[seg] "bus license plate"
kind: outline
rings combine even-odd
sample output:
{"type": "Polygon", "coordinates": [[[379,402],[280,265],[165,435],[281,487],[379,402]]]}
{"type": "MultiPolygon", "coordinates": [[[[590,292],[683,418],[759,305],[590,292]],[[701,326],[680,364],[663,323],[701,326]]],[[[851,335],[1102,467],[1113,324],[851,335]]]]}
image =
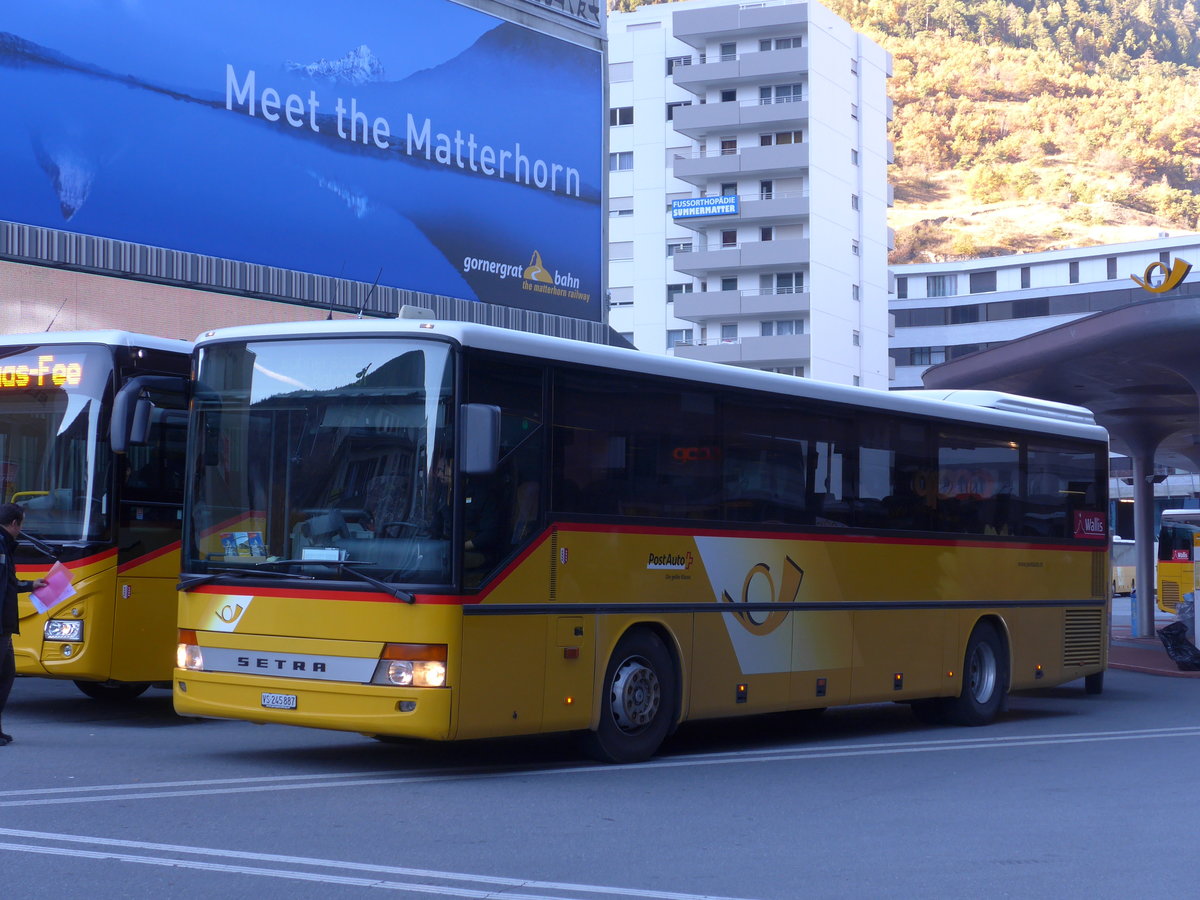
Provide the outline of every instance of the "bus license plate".
{"type": "Polygon", "coordinates": [[[261,705],[266,708],[279,709],[293,709],[297,708],[297,695],[263,692],[261,696],[261,705]]]}

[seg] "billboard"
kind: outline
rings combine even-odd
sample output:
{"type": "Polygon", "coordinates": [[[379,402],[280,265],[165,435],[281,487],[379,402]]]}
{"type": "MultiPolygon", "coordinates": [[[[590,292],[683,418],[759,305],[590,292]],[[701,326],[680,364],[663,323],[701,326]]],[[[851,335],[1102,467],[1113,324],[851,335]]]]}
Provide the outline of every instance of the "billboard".
{"type": "Polygon", "coordinates": [[[0,27],[0,219],[224,258],[600,321],[602,277],[603,75],[600,51],[568,42],[448,0],[365,0],[344,6],[313,0],[175,0],[169,4],[124,0],[8,0],[0,27]]]}

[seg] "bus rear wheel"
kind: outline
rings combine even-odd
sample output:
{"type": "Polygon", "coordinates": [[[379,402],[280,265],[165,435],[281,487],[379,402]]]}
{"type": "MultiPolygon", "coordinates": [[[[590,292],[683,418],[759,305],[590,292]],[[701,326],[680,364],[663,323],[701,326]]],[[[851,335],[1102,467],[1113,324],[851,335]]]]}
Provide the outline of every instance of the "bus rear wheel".
{"type": "Polygon", "coordinates": [[[650,630],[641,628],[628,632],[619,642],[609,662],[605,675],[599,723],[595,731],[588,732],[584,738],[584,749],[592,758],[609,763],[627,763],[645,760],[655,753],[669,732],[674,714],[677,676],[672,658],[661,638],[650,630]]]}
{"type": "Polygon", "coordinates": [[[80,691],[90,698],[103,702],[116,703],[127,702],[139,697],[151,686],[147,683],[92,682],[76,680],[74,683],[80,691]]]}

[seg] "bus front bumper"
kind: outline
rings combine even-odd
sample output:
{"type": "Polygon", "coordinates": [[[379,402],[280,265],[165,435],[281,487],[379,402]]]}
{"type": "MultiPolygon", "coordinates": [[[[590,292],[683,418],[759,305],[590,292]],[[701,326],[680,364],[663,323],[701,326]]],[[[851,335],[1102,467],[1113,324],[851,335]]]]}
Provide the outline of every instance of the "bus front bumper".
{"type": "Polygon", "coordinates": [[[235,719],[259,723],[284,724],[332,730],[429,740],[449,740],[453,691],[448,688],[399,688],[384,686],[225,674],[175,669],[173,681],[174,708],[179,715],[235,719]],[[294,706],[290,708],[278,708],[280,703],[294,706]]]}

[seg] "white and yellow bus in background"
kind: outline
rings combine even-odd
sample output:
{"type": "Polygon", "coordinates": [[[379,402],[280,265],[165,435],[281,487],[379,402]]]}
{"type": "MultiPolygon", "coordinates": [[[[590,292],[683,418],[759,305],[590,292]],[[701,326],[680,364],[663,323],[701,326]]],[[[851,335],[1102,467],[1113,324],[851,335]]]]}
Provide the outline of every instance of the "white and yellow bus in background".
{"type": "Polygon", "coordinates": [[[467,324],[403,319],[231,328],[197,340],[174,696],[179,713],[352,731],[374,736],[450,740],[576,730],[596,757],[619,762],[646,758],[681,721],[882,701],[906,701],[923,720],[983,725],[1001,711],[1007,692],[1085,679],[1088,692],[1101,691],[1108,644],[1107,434],[1082,409],[1003,395],[886,393],[467,324]]]}
{"type": "Polygon", "coordinates": [[[16,559],[19,578],[44,577],[56,561],[64,566],[73,592],[43,613],[26,593],[19,597],[20,632],[13,640],[18,674],[73,680],[84,693],[98,699],[126,699],[142,693],[151,683],[170,684],[173,663],[186,423],[185,391],[191,352],[190,343],[116,331],[7,335],[0,339],[0,480],[3,501],[20,503],[26,513],[16,559]]]}
{"type": "Polygon", "coordinates": [[[1200,540],[1200,509],[1177,509],[1163,509],[1160,518],[1160,525],[1157,549],[1157,605],[1161,611],[1173,613],[1186,595],[1196,591],[1196,576],[1195,561],[1197,544],[1200,540]]]}

